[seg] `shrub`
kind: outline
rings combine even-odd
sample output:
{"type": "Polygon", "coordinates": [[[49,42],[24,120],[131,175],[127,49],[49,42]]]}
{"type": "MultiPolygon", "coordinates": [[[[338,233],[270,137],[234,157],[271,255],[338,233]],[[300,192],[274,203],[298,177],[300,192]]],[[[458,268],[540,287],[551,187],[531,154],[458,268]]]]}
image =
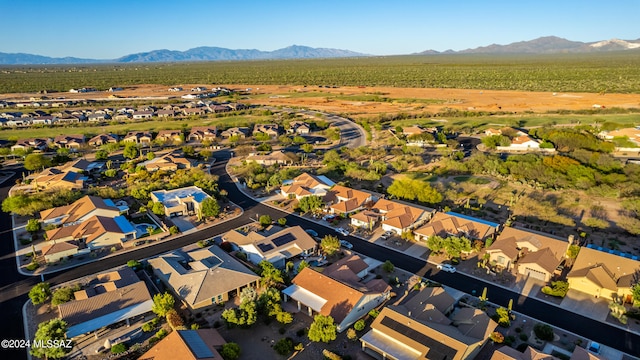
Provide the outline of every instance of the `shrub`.
{"type": "Polygon", "coordinates": [[[516,340],[514,336],[510,335],[504,339],[504,344],[508,346],[511,346],[515,341],[516,340]]]}
{"type": "Polygon", "coordinates": [[[545,341],[549,341],[553,340],[554,336],[553,330],[550,325],[544,324],[539,323],[534,326],[534,332],[536,337],[541,340],[545,341]]]}
{"type": "Polygon", "coordinates": [[[174,235],[179,233],[179,229],[178,227],[174,225],[169,228],[169,231],[171,235],[174,235]]]}
{"type": "Polygon", "coordinates": [[[26,266],[26,268],[27,270],[32,271],[36,270],[39,266],[40,265],[36,262],[33,262],[26,266]]]}
{"type": "Polygon", "coordinates": [[[222,356],[224,360],[236,360],[240,357],[241,349],[239,345],[238,344],[233,342],[229,342],[229,343],[224,344],[220,353],[222,356]]]}
{"type": "Polygon", "coordinates": [[[305,336],[307,333],[307,329],[305,328],[301,328],[303,329],[299,329],[296,333],[297,336],[300,337],[305,336]]]}
{"type": "Polygon", "coordinates": [[[490,336],[490,340],[497,344],[500,344],[504,342],[504,336],[500,333],[496,331],[497,332],[492,332],[490,336]]]}
{"type": "Polygon", "coordinates": [[[568,291],[569,287],[568,282],[562,281],[553,281],[551,287],[547,286],[542,287],[542,292],[547,295],[558,297],[564,297],[568,291]]]}
{"type": "Polygon", "coordinates": [[[524,333],[521,333],[519,336],[520,340],[525,341],[529,340],[528,339],[528,335],[524,333]]]}
{"type": "Polygon", "coordinates": [[[373,309],[369,311],[368,315],[372,317],[372,318],[376,318],[379,315],[380,311],[376,309],[373,309]]]}
{"type": "Polygon", "coordinates": [[[350,340],[355,341],[357,339],[357,335],[356,331],[352,328],[349,328],[347,331],[347,338],[350,340]]]}
{"type": "Polygon", "coordinates": [[[382,268],[385,272],[389,273],[393,272],[395,268],[391,261],[389,260],[388,260],[383,263],[382,268]]]}
{"type": "Polygon", "coordinates": [[[131,268],[139,268],[143,265],[137,260],[130,260],[127,262],[127,266],[131,268]]]}
{"type": "Polygon", "coordinates": [[[304,345],[301,343],[299,343],[295,345],[294,350],[296,351],[300,351],[304,349],[304,345]]]}
{"type": "Polygon", "coordinates": [[[155,335],[155,337],[159,340],[163,339],[168,333],[165,329],[160,329],[155,335]]]}
{"type": "Polygon", "coordinates": [[[110,351],[111,351],[112,354],[119,354],[123,353],[127,351],[127,346],[123,343],[119,343],[117,344],[112,346],[110,351]]]}
{"type": "Polygon", "coordinates": [[[34,305],[40,304],[47,300],[51,294],[50,287],[49,283],[41,282],[33,287],[29,292],[29,297],[34,305]]]}
{"type": "Polygon", "coordinates": [[[283,338],[276,342],[276,343],[273,348],[279,354],[284,356],[289,354],[292,352],[293,348],[293,343],[291,339],[289,338],[283,338]]]}
{"type": "Polygon", "coordinates": [[[325,358],[325,359],[334,360],[342,360],[342,357],[326,349],[323,349],[322,353],[325,358]]]}
{"type": "Polygon", "coordinates": [[[284,334],[286,331],[287,330],[283,327],[280,327],[278,331],[280,334],[284,334]]]}
{"type": "Polygon", "coordinates": [[[361,319],[357,321],[356,322],[354,325],[354,329],[358,331],[362,331],[365,327],[365,321],[362,319],[361,319]]]}

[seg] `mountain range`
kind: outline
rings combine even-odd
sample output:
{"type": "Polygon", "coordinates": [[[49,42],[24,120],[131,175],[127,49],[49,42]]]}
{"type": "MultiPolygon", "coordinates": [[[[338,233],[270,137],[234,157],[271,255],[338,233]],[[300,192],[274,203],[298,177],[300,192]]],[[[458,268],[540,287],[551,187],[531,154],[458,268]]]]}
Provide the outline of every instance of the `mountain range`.
{"type": "MultiPolygon", "coordinates": [[[[345,50],[326,48],[314,48],[305,46],[293,45],[288,47],[272,51],[262,51],[254,49],[231,49],[216,47],[198,47],[184,51],[160,50],[131,54],[115,59],[107,60],[87,59],[70,57],[58,58],[22,53],[0,53],[0,65],[64,64],[122,63],[178,62],[254,60],[267,59],[299,59],[322,58],[365,57],[371,55],[345,50]]],[[[553,36],[549,36],[527,41],[516,42],[506,45],[491,44],[492,45],[458,51],[449,50],[442,52],[427,50],[411,55],[460,54],[532,54],[575,53],[630,50],[640,48],[640,39],[632,40],[626,40],[614,39],[588,43],[569,40],[553,36]]]]}

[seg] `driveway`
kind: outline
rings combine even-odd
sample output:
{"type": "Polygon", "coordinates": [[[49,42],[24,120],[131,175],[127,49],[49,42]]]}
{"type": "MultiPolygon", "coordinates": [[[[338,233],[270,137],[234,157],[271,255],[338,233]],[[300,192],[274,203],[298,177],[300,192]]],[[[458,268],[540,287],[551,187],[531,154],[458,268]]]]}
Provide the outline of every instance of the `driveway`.
{"type": "Polygon", "coordinates": [[[178,227],[181,232],[185,232],[189,230],[194,229],[195,227],[187,218],[182,216],[177,216],[179,217],[175,217],[171,218],[171,221],[178,227]]]}
{"type": "Polygon", "coordinates": [[[607,300],[600,298],[596,298],[588,294],[578,291],[570,289],[564,298],[560,307],[567,311],[583,314],[589,314],[590,318],[600,321],[605,322],[609,313],[608,304],[607,300]]]}

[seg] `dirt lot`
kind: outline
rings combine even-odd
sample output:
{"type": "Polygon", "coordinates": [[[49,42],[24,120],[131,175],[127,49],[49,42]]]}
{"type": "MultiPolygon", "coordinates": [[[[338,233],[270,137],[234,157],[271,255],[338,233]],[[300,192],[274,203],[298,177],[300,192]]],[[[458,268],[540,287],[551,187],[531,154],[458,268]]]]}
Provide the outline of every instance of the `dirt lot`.
{"type": "MultiPolygon", "coordinates": [[[[483,90],[451,89],[398,88],[390,87],[350,87],[326,88],[295,86],[258,85],[229,85],[225,87],[240,90],[251,88],[252,95],[248,103],[307,107],[337,113],[348,113],[357,116],[367,116],[384,113],[438,111],[445,107],[462,110],[520,112],[529,111],[539,113],[561,109],[573,110],[590,109],[595,105],[627,108],[640,106],[640,95],[634,94],[563,93],[483,90]],[[393,99],[422,99],[431,101],[414,103],[388,101],[382,102],[342,100],[330,98],[338,95],[376,95],[393,99]],[[304,91],[305,96],[299,96],[304,91]]],[[[89,98],[107,99],[111,94],[121,98],[172,97],[183,95],[196,86],[211,86],[204,84],[180,84],[185,90],[181,92],[169,92],[167,86],[157,85],[143,85],[126,88],[120,92],[66,93],[47,94],[48,98],[64,97],[68,99],[89,98]]],[[[34,94],[2,94],[0,99],[27,100],[38,95],[34,94]]]]}

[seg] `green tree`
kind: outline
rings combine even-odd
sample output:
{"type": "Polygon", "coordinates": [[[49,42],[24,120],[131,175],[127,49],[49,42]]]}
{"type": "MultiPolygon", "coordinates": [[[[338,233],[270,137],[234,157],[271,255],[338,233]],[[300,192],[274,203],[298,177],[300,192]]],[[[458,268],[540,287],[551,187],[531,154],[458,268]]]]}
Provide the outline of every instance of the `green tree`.
{"type": "Polygon", "coordinates": [[[634,304],[636,304],[640,303],[640,283],[636,283],[632,288],[632,295],[634,302],[634,304]]]}
{"type": "Polygon", "coordinates": [[[550,341],[554,339],[554,335],[553,328],[550,326],[546,324],[539,323],[534,326],[534,332],[536,337],[541,340],[546,341],[550,341]]]}
{"type": "Polygon", "coordinates": [[[308,337],[311,341],[318,342],[323,342],[327,343],[336,339],[337,335],[337,327],[334,322],[334,319],[330,316],[316,315],[313,322],[310,326],[309,330],[308,337]]]}
{"type": "Polygon", "coordinates": [[[202,217],[206,218],[210,218],[218,216],[220,212],[220,206],[217,201],[217,200],[211,197],[208,197],[203,200],[201,204],[201,211],[202,217]]]}
{"type": "Polygon", "coordinates": [[[192,157],[195,155],[195,151],[193,147],[194,146],[188,145],[186,146],[182,146],[182,148],[181,149],[185,157],[192,157]]]}
{"type": "Polygon", "coordinates": [[[389,273],[393,272],[395,268],[393,264],[390,260],[386,260],[384,264],[383,262],[382,268],[385,272],[389,273]]]}
{"type": "Polygon", "coordinates": [[[101,149],[95,152],[95,160],[107,160],[109,156],[109,153],[105,150],[101,149]]]}
{"type": "Polygon", "coordinates": [[[123,151],[123,155],[124,157],[129,159],[133,159],[137,158],[139,154],[139,150],[137,145],[133,143],[127,143],[124,148],[123,151]]]}
{"type": "Polygon", "coordinates": [[[154,202],[152,206],[151,207],[151,211],[156,215],[161,216],[165,214],[165,209],[163,203],[159,202],[154,202]]]}
{"type": "Polygon", "coordinates": [[[270,225],[271,225],[272,221],[271,217],[268,215],[263,215],[259,217],[259,224],[264,228],[270,225]]]}
{"type": "Polygon", "coordinates": [[[566,252],[567,257],[573,260],[575,260],[577,257],[580,251],[580,246],[574,244],[569,246],[566,252]]]}
{"type": "Polygon", "coordinates": [[[33,234],[41,230],[41,223],[36,219],[29,219],[25,227],[26,231],[33,234]]]}
{"type": "Polygon", "coordinates": [[[161,317],[165,317],[169,310],[173,309],[175,302],[174,297],[170,293],[166,292],[163,294],[158,294],[154,295],[153,300],[152,311],[157,315],[161,317]]]}
{"type": "Polygon", "coordinates": [[[277,221],[278,224],[283,227],[285,226],[287,221],[286,218],[279,218],[277,221]]]}
{"type": "Polygon", "coordinates": [[[443,251],[444,247],[444,239],[441,237],[436,235],[432,235],[428,237],[426,246],[433,252],[437,254],[439,254],[443,251]]]}
{"type": "Polygon", "coordinates": [[[241,349],[239,345],[236,343],[232,342],[228,342],[222,346],[222,349],[220,354],[224,359],[225,360],[235,360],[239,359],[241,353],[241,349]]]}
{"type": "Polygon", "coordinates": [[[26,156],[24,163],[24,168],[31,171],[36,170],[40,170],[45,168],[51,166],[51,160],[42,154],[37,154],[33,153],[26,156]]]}
{"type": "Polygon", "coordinates": [[[107,178],[112,178],[116,176],[118,171],[117,169],[108,169],[104,171],[104,176],[109,177],[107,178]]]}
{"type": "Polygon", "coordinates": [[[30,348],[31,355],[41,358],[52,359],[57,359],[62,358],[71,351],[71,347],[61,346],[46,346],[47,342],[61,343],[66,345],[66,338],[65,334],[68,328],[66,322],[60,319],[53,319],[46,322],[40,323],[34,337],[34,345],[30,348]]]}
{"type": "Polygon", "coordinates": [[[148,160],[152,160],[156,158],[155,153],[150,151],[150,152],[147,153],[146,156],[148,160]]]}
{"type": "Polygon", "coordinates": [[[299,264],[297,268],[297,273],[300,273],[304,268],[309,267],[309,264],[304,260],[302,260],[299,264]]]}
{"type": "Polygon", "coordinates": [[[354,323],[354,329],[358,331],[363,331],[366,325],[364,319],[360,319],[354,323]]]}
{"type": "Polygon", "coordinates": [[[313,152],[314,148],[315,147],[311,144],[305,143],[307,144],[302,144],[300,147],[301,150],[306,153],[310,153],[313,152]]]}
{"type": "Polygon", "coordinates": [[[258,264],[261,270],[260,271],[261,281],[262,285],[268,288],[274,287],[278,284],[284,283],[284,279],[281,271],[275,267],[272,263],[266,260],[263,260],[258,264]]]}
{"type": "Polygon", "coordinates": [[[293,343],[292,339],[288,338],[283,338],[276,342],[276,343],[273,347],[274,350],[279,354],[283,356],[290,354],[293,349],[293,343]]]}
{"type": "Polygon", "coordinates": [[[29,297],[34,305],[40,304],[47,300],[51,294],[50,287],[49,283],[41,282],[32,287],[29,293],[29,297]]]}
{"type": "Polygon", "coordinates": [[[74,287],[62,287],[55,290],[52,295],[52,299],[51,304],[53,307],[57,307],[59,305],[70,301],[74,299],[74,292],[80,290],[79,285],[74,287]]]}
{"type": "Polygon", "coordinates": [[[321,241],[320,246],[323,252],[328,255],[330,256],[334,254],[340,250],[340,244],[339,239],[335,236],[330,235],[326,235],[321,241]]]}
{"type": "Polygon", "coordinates": [[[309,212],[313,212],[321,208],[324,204],[321,197],[314,195],[306,196],[300,199],[298,203],[298,207],[301,211],[305,213],[309,212]]]}

